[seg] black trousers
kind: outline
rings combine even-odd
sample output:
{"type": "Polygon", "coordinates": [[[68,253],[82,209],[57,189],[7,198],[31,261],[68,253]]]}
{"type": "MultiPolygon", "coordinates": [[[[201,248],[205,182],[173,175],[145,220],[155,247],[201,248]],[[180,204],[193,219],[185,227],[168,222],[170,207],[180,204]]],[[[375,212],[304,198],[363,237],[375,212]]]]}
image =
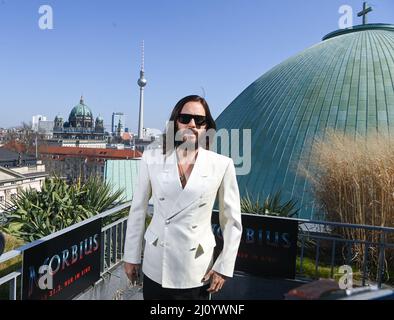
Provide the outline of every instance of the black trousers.
{"type": "Polygon", "coordinates": [[[207,290],[210,285],[206,285],[199,287],[187,289],[180,289],[164,288],[158,283],[147,277],[144,273],[143,278],[143,296],[144,300],[209,300],[210,296],[209,292],[207,290]]]}

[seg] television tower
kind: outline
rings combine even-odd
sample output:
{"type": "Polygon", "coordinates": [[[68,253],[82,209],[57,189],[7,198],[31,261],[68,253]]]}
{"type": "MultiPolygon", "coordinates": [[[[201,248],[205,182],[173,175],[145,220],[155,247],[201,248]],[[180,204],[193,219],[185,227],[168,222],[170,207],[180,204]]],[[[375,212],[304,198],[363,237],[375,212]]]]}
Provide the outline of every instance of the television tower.
{"type": "Polygon", "coordinates": [[[144,41],[142,41],[142,59],[141,63],[140,76],[137,83],[140,88],[140,93],[139,112],[138,133],[138,139],[143,139],[143,119],[144,99],[144,87],[146,86],[147,82],[147,81],[144,76],[144,41]]]}

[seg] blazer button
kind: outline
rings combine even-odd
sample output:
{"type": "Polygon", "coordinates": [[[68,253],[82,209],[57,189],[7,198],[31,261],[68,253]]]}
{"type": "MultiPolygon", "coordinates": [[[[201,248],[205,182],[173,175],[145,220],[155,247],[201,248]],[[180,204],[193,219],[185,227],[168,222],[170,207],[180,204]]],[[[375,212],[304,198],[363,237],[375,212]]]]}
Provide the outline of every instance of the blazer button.
{"type": "Polygon", "coordinates": [[[165,223],[165,224],[169,225],[167,224],[170,224],[170,220],[166,220],[165,223]]]}
{"type": "Polygon", "coordinates": [[[162,197],[158,199],[161,201],[166,200],[164,199],[166,198],[162,197]]]}

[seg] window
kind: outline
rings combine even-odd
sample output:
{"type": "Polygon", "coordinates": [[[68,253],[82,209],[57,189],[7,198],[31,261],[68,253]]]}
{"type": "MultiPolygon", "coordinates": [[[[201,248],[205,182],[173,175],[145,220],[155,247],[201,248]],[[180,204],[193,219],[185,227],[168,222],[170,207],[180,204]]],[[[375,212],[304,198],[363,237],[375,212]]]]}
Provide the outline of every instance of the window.
{"type": "Polygon", "coordinates": [[[0,196],[0,203],[4,202],[4,196],[0,196]]]}

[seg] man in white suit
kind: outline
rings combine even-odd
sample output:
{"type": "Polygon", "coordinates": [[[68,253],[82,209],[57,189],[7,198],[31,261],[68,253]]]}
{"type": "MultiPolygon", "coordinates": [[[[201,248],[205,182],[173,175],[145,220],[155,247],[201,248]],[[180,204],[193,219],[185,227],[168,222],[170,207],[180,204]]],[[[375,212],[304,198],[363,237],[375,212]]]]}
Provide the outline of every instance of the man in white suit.
{"type": "Polygon", "coordinates": [[[235,168],[232,159],[206,149],[207,144],[201,142],[202,138],[207,130],[216,128],[205,99],[192,95],[181,99],[174,108],[170,118],[174,123],[174,129],[167,129],[166,138],[173,135],[176,148],[171,148],[165,145],[163,149],[146,150],[143,154],[140,165],[139,179],[132,203],[127,228],[124,259],[125,263],[125,271],[131,281],[135,281],[141,264],[142,240],[145,239],[142,270],[144,274],[144,286],[143,291],[145,299],[207,299],[208,295],[219,291],[227,278],[233,276],[234,267],[242,232],[239,191],[236,179],[235,168]],[[217,259],[213,262],[213,251],[216,244],[211,225],[211,214],[217,196],[219,201],[219,218],[224,242],[223,249],[217,259]],[[151,223],[144,234],[148,202],[153,196],[154,212],[151,223]]]}

